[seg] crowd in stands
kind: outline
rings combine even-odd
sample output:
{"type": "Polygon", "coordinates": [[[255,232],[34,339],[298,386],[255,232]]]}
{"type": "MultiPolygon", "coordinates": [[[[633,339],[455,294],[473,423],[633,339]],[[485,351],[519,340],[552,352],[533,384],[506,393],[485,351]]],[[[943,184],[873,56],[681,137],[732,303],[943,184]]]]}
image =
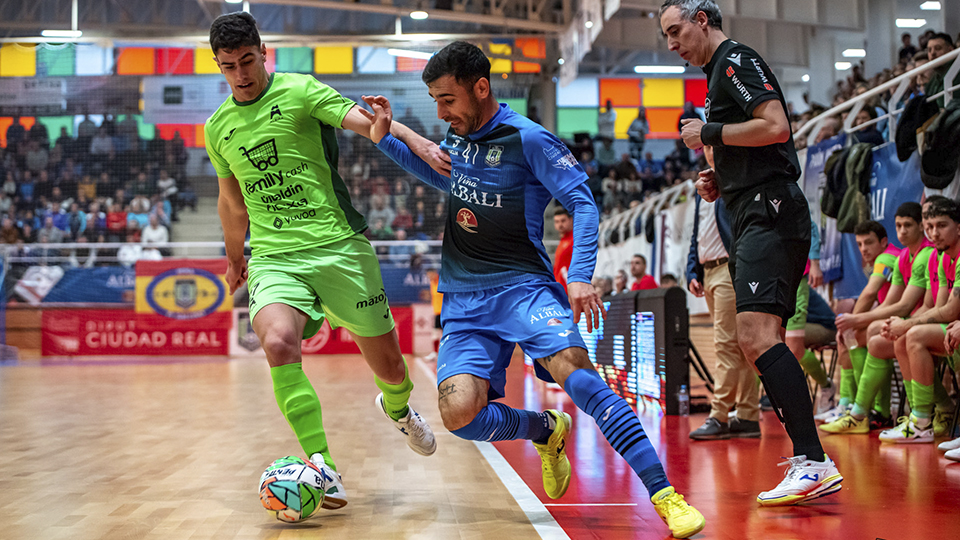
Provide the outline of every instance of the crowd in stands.
{"type": "MultiPolygon", "coordinates": [[[[804,94],[804,103],[795,107],[790,103],[790,114],[794,134],[808,122],[830,108],[841,104],[857,95],[861,95],[901,75],[954,50],[960,40],[960,34],[955,39],[946,33],[927,30],[918,37],[918,46],[914,46],[911,34],[906,32],[901,35],[902,46],[899,51],[897,64],[873,75],[869,79],[864,75],[862,62],[853,65],[846,79],[838,81],[830,107],[809,100],[809,94],[804,94]]],[[[909,100],[918,95],[933,95],[945,89],[944,76],[950,63],[941,67],[925,72],[911,80],[909,88],[895,106],[895,110],[901,110],[909,100]]],[[[855,127],[876,119],[887,112],[888,104],[896,88],[894,87],[867,100],[867,104],[858,114],[853,123],[855,127]]],[[[882,121],[853,134],[855,141],[878,145],[887,140],[887,121],[882,121]]],[[[828,120],[817,133],[815,142],[820,142],[840,134],[849,113],[845,112],[828,120]]],[[[807,140],[794,140],[798,150],[806,147],[807,140]]],[[[953,84],[960,84],[960,76],[953,84]]],[[[940,106],[944,103],[941,97],[940,106]]]]}
{"type": "Polygon", "coordinates": [[[62,243],[125,242],[159,243],[169,240],[169,227],[177,219],[177,212],[187,205],[196,208],[196,199],[185,179],[186,150],[178,132],[170,141],[158,137],[147,141],[140,138],[136,119],[129,115],[119,123],[108,115],[98,127],[87,115],[78,127],[76,136],[71,136],[65,126],[53,143],[43,122],[36,122],[27,130],[17,116],[6,131],[6,146],[0,152],[0,176],[4,179],[0,188],[0,243],[14,245],[21,255],[30,253],[32,244],[62,243]]]}

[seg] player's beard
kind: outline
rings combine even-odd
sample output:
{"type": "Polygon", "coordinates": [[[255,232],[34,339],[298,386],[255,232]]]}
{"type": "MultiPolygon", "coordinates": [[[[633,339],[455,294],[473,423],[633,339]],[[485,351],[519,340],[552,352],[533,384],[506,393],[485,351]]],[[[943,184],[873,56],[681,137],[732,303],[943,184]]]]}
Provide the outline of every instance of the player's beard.
{"type": "Polygon", "coordinates": [[[468,96],[470,105],[470,112],[465,114],[460,120],[459,127],[453,127],[455,133],[460,136],[466,136],[480,129],[480,123],[482,116],[481,106],[479,100],[471,92],[468,96]]]}

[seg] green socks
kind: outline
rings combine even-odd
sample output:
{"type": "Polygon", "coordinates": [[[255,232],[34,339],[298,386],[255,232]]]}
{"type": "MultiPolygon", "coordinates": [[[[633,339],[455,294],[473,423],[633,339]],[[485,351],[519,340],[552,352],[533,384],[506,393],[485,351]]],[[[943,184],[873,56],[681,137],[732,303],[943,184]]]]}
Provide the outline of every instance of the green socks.
{"type": "Polygon", "coordinates": [[[889,394],[889,387],[893,369],[892,361],[884,359],[879,359],[867,354],[862,374],[858,382],[856,401],[852,414],[859,418],[866,416],[873,402],[879,397],[882,386],[887,385],[887,401],[885,409],[881,407],[879,412],[886,417],[890,415],[889,394]]]}
{"type": "Polygon", "coordinates": [[[805,353],[799,360],[801,366],[805,374],[811,377],[820,387],[828,386],[829,383],[827,374],[819,360],[814,352],[807,349],[805,353]]]}
{"type": "Polygon", "coordinates": [[[320,452],[329,466],[336,471],[336,467],[331,458],[322,422],[321,406],[315,390],[302,369],[302,363],[294,363],[271,368],[271,372],[276,400],[281,411],[295,433],[304,451],[308,457],[320,452]]]}
{"type": "Polygon", "coordinates": [[[409,410],[408,402],[413,388],[413,383],[409,376],[409,372],[407,364],[404,358],[404,368],[405,370],[404,379],[400,384],[392,385],[385,382],[375,375],[375,382],[377,386],[383,393],[383,397],[384,407],[388,415],[395,420],[399,420],[406,417],[409,410]]]}
{"type": "Polygon", "coordinates": [[[860,384],[860,380],[864,370],[864,366],[866,361],[867,351],[867,347],[857,347],[849,350],[849,355],[853,368],[855,378],[854,383],[855,388],[860,384]]]}
{"type": "Polygon", "coordinates": [[[911,401],[911,413],[918,418],[930,418],[934,407],[935,395],[934,385],[924,385],[914,380],[913,382],[913,401],[911,401]]]}
{"type": "Polygon", "coordinates": [[[840,385],[840,405],[845,407],[853,402],[856,396],[857,386],[854,369],[845,369],[841,368],[840,385]]]}

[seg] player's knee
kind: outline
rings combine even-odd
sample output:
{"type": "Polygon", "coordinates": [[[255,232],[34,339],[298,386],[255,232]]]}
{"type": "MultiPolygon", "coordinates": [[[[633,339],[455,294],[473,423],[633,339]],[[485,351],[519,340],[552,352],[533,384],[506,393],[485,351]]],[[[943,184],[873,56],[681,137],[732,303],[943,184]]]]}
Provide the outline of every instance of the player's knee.
{"type": "Polygon", "coordinates": [[[268,332],[264,338],[262,344],[263,349],[271,363],[275,365],[279,365],[297,361],[300,357],[300,353],[301,339],[291,330],[281,330],[268,332]]]}
{"type": "Polygon", "coordinates": [[[461,433],[456,432],[468,426],[477,416],[485,404],[481,404],[461,401],[461,402],[445,404],[441,402],[440,407],[441,417],[445,428],[449,431],[463,438],[467,438],[461,433]]]}

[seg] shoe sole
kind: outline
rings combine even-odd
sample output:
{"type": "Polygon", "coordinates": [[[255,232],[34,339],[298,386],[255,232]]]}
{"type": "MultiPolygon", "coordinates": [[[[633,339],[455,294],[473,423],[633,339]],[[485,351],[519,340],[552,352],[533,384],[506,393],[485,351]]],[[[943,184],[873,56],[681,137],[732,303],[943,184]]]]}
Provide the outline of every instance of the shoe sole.
{"type": "Polygon", "coordinates": [[[842,489],[841,483],[843,479],[841,475],[837,474],[826,479],[816,488],[805,494],[785,496],[775,499],[763,500],[758,495],[757,502],[763,507],[786,506],[794,505],[826,496],[837,492],[842,489]]]}
{"type": "Polygon", "coordinates": [[[756,432],[741,432],[737,433],[735,432],[731,432],[731,438],[761,438],[762,434],[759,430],[756,432]]]}
{"type": "Polygon", "coordinates": [[[949,460],[956,462],[960,462],[960,455],[952,456],[947,456],[945,455],[944,457],[949,460]]]}
{"type": "Polygon", "coordinates": [[[692,528],[682,531],[672,531],[671,529],[671,534],[674,538],[685,539],[698,533],[704,529],[706,524],[705,518],[701,514],[700,518],[700,522],[692,528]]]}
{"type": "Polygon", "coordinates": [[[348,503],[347,499],[333,496],[325,496],[324,501],[321,507],[327,510],[335,510],[343,507],[347,505],[348,503]]]}
{"type": "Polygon", "coordinates": [[[880,439],[881,443],[892,444],[928,444],[934,442],[934,437],[919,439],[900,439],[896,440],[884,439],[880,439]]]}
{"type": "Polygon", "coordinates": [[[711,435],[698,435],[690,434],[689,438],[693,440],[703,441],[710,440],[726,440],[732,437],[732,433],[725,433],[727,434],[711,435]]]}
{"type": "Polygon", "coordinates": [[[856,434],[869,434],[870,432],[869,428],[865,429],[861,428],[839,431],[832,431],[824,429],[824,425],[820,425],[822,426],[818,426],[818,430],[827,433],[835,435],[856,434]]]}

